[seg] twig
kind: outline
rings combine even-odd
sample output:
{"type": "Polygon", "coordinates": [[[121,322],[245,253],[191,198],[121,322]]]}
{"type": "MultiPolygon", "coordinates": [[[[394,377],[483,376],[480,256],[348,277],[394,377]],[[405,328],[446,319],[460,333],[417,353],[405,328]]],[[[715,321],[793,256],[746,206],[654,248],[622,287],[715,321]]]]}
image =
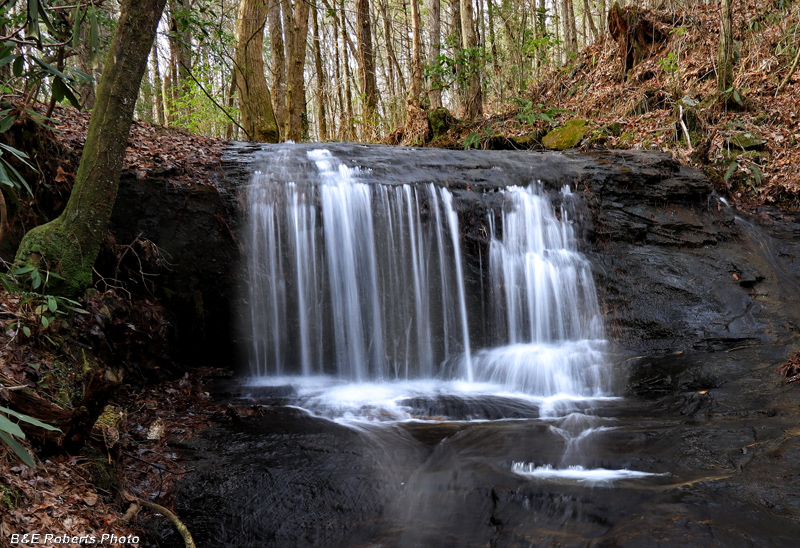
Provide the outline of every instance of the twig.
{"type": "Polygon", "coordinates": [[[797,69],[798,63],[800,60],[800,45],[798,45],[798,51],[793,62],[789,72],[781,83],[776,91],[775,98],[781,93],[792,77],[797,69]]]}
{"type": "Polygon", "coordinates": [[[688,148],[688,152],[691,153],[693,149],[688,129],[684,122],[683,117],[683,110],[682,105],[679,104],[679,121],[682,128],[684,132],[687,142],[688,148]]]}
{"type": "Polygon", "coordinates": [[[235,125],[242,130],[249,139],[251,139],[250,133],[236,121],[208,92],[205,88],[195,77],[191,70],[182,63],[181,62],[181,66],[198,86],[200,89],[213,104],[224,113],[227,118],[235,125]]]}
{"type": "Polygon", "coordinates": [[[161,514],[170,519],[177,529],[184,541],[186,548],[197,548],[189,531],[186,527],[178,518],[175,514],[165,507],[142,499],[136,499],[136,501],[161,514]]]}

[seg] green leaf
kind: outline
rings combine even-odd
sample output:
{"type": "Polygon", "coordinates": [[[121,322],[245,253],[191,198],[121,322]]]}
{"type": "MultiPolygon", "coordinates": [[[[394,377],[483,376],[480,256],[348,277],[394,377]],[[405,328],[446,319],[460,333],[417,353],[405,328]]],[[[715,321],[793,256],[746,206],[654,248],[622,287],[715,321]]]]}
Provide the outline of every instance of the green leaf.
{"type": "Polygon", "coordinates": [[[52,93],[53,99],[57,102],[61,102],[64,98],[64,94],[63,90],[64,88],[62,79],[58,77],[54,77],[52,85],[52,93]]]}
{"type": "Polygon", "coordinates": [[[2,184],[12,188],[16,186],[15,182],[9,178],[9,177],[4,166],[8,165],[5,160],[0,160],[0,184],[2,184]]]}
{"type": "Polygon", "coordinates": [[[56,299],[53,297],[48,295],[47,298],[47,305],[49,310],[54,313],[57,311],[58,307],[56,299]]]}
{"type": "Polygon", "coordinates": [[[47,72],[52,75],[60,77],[68,81],[70,78],[54,66],[48,63],[37,57],[31,57],[32,60],[41,67],[47,72]]]}
{"type": "Polygon", "coordinates": [[[91,14],[89,43],[90,49],[90,60],[92,69],[97,69],[99,66],[99,59],[98,52],[99,48],[98,31],[98,25],[96,9],[93,8],[91,14]]]}
{"type": "Polygon", "coordinates": [[[42,422],[27,415],[13,411],[4,407],[0,406],[0,412],[13,416],[22,421],[27,423],[47,430],[60,432],[62,431],[58,428],[42,422]]]}
{"type": "Polygon", "coordinates": [[[25,439],[25,436],[23,432],[17,424],[7,419],[4,415],[0,414],[0,430],[7,432],[21,439],[25,439]]]}
{"type": "Polygon", "coordinates": [[[471,148],[477,148],[481,141],[481,135],[476,132],[468,135],[464,142],[464,146],[465,150],[471,148]]]}
{"type": "Polygon", "coordinates": [[[79,45],[80,39],[80,28],[84,13],[81,12],[81,3],[77,1],[74,16],[72,36],[72,48],[77,50],[79,45]]]}
{"type": "Polygon", "coordinates": [[[30,337],[31,335],[31,331],[29,327],[27,326],[23,326],[22,328],[23,332],[26,337],[30,337]]]}
{"type": "MultiPolygon", "coordinates": [[[[32,191],[27,182],[17,170],[12,165],[8,163],[3,160],[3,162],[16,178],[19,183],[28,191],[29,195],[33,195],[32,191]]],[[[15,202],[19,202],[15,195],[13,198],[15,202]]],[[[32,168],[34,172],[39,172],[32,168]]]]}
{"type": "Polygon", "coordinates": [[[22,267],[13,271],[13,275],[17,276],[24,275],[36,269],[34,267],[29,265],[29,266],[22,267]]]}
{"type": "Polygon", "coordinates": [[[738,167],[738,164],[735,159],[729,166],[726,171],[723,178],[725,182],[728,182],[738,167]]]}
{"type": "Polygon", "coordinates": [[[12,66],[12,71],[15,77],[20,77],[23,75],[24,67],[24,55],[19,55],[14,62],[12,66]]]}
{"type": "Polygon", "coordinates": [[[1,58],[0,59],[0,67],[1,67],[16,60],[17,56],[18,55],[9,55],[1,58]]]}
{"type": "Polygon", "coordinates": [[[70,88],[60,77],[55,77],[53,83],[53,89],[54,97],[57,92],[60,97],[55,100],[60,101],[66,98],[75,108],[80,109],[81,105],[79,101],[70,88]]]}
{"type": "Polygon", "coordinates": [[[53,25],[47,12],[46,7],[40,0],[38,3],[38,8],[39,16],[46,26],[52,33],[56,34],[58,32],[53,25]]]}
{"type": "Polygon", "coordinates": [[[0,439],[2,439],[27,466],[32,468],[35,466],[35,462],[29,453],[15,440],[9,435],[2,431],[0,431],[0,439]]]}
{"type": "Polygon", "coordinates": [[[49,325],[51,320],[47,317],[47,316],[43,315],[41,317],[41,322],[42,326],[46,329],[49,325]]]}
{"type": "Polygon", "coordinates": [[[759,166],[753,164],[749,166],[749,168],[756,182],[756,186],[760,186],[762,182],[763,173],[759,166]]]}
{"type": "Polygon", "coordinates": [[[740,106],[743,105],[743,101],[740,95],[737,90],[734,90],[733,93],[733,97],[734,99],[740,106]]]}
{"type": "Polygon", "coordinates": [[[4,118],[0,122],[0,133],[4,133],[10,129],[17,117],[12,115],[4,118]]]}
{"type": "Polygon", "coordinates": [[[38,0],[28,0],[28,4],[26,28],[26,36],[34,39],[41,42],[41,37],[38,18],[39,16],[39,4],[38,0]]]}
{"type": "Polygon", "coordinates": [[[16,148],[6,144],[0,142],[0,147],[6,150],[21,160],[25,159],[29,159],[29,156],[25,153],[16,148]]]}

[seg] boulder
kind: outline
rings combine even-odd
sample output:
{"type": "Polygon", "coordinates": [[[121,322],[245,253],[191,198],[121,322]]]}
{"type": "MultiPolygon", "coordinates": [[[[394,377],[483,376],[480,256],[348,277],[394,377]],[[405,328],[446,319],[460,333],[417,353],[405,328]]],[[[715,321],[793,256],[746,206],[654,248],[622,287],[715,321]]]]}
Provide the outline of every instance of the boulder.
{"type": "Polygon", "coordinates": [[[552,131],[545,136],[542,142],[545,147],[552,150],[562,151],[577,146],[586,133],[588,126],[588,121],[584,119],[573,119],[566,122],[563,126],[552,131]]]}

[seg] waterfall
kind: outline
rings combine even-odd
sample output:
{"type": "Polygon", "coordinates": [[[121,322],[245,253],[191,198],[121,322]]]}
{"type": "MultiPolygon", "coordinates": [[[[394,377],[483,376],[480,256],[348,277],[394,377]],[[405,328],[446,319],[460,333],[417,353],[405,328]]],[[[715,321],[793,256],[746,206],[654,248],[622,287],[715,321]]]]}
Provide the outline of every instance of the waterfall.
{"type": "MultiPolygon", "coordinates": [[[[536,184],[526,188],[512,187],[505,190],[505,201],[501,215],[502,237],[498,237],[493,216],[489,220],[491,241],[490,250],[491,309],[495,327],[501,335],[501,346],[480,351],[474,361],[479,380],[497,383],[529,393],[544,396],[559,394],[587,396],[600,396],[606,393],[609,381],[606,368],[602,366],[603,327],[590,266],[585,257],[577,251],[574,231],[565,208],[561,208],[561,219],[557,218],[549,199],[536,184]]],[[[561,193],[566,201],[573,197],[566,186],[561,193]]]]}
{"type": "MultiPolygon", "coordinates": [[[[368,184],[362,180],[363,172],[347,167],[325,149],[307,152],[308,164],[289,160],[283,155],[254,175],[247,191],[249,233],[248,293],[252,337],[251,360],[254,376],[295,374],[306,375],[330,374],[352,381],[429,378],[440,373],[445,364],[470,353],[457,218],[449,190],[430,184],[421,186],[368,184]]],[[[470,375],[468,359],[465,374],[470,375]]]]}
{"type": "MultiPolygon", "coordinates": [[[[537,185],[504,189],[502,211],[492,212],[486,222],[490,239],[488,264],[482,275],[489,288],[489,304],[468,293],[469,282],[462,253],[461,230],[452,192],[434,184],[382,184],[363,171],[345,165],[325,149],[281,155],[254,174],[247,189],[249,253],[248,257],[252,371],[255,376],[298,375],[306,377],[326,375],[357,382],[420,379],[458,379],[472,383],[485,383],[536,396],[569,395],[579,397],[603,396],[609,385],[602,358],[603,329],[589,263],[578,251],[567,209],[562,208],[557,216],[546,194],[537,185]],[[471,326],[485,308],[498,340],[479,342],[487,348],[471,348],[471,326]]],[[[562,192],[562,203],[574,198],[566,187],[562,192]]]]}

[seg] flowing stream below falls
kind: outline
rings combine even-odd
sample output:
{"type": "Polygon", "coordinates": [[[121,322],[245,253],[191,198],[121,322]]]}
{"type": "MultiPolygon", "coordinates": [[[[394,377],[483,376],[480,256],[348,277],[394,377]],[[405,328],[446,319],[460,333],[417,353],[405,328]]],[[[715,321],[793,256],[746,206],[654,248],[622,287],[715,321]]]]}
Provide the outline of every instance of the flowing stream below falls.
{"type": "MultiPolygon", "coordinates": [[[[721,353],[710,346],[645,356],[623,349],[604,322],[612,313],[615,277],[639,259],[658,275],[636,290],[652,299],[641,314],[660,310],[673,294],[662,290],[663,283],[707,284],[701,291],[716,295],[721,282],[671,274],[675,269],[717,268],[725,262],[695,250],[689,253],[632,243],[617,253],[613,240],[598,252],[588,244],[600,219],[570,184],[541,184],[534,169],[521,177],[507,177],[506,166],[485,168],[497,182],[475,194],[468,183],[460,190],[435,178],[411,182],[384,176],[340,153],[347,147],[293,146],[268,148],[243,191],[246,277],[242,318],[248,369],[238,381],[217,384],[217,397],[258,410],[259,417],[216,426],[190,444],[197,469],[181,489],[175,505],[203,546],[408,546],[791,546],[800,530],[800,482],[770,468],[769,453],[800,456],[792,407],[798,399],[784,390],[774,397],[747,392],[769,382],[792,337],[790,327],[768,328],[759,315],[758,296],[742,283],[719,295],[720,302],[748,299],[741,314],[730,303],[726,330],[737,334],[721,353]],[[749,342],[735,330],[782,335],[749,342]],[[613,251],[630,263],[603,258],[613,251]],[[603,298],[598,298],[597,275],[602,275],[603,298]],[[465,195],[478,206],[465,208],[465,195]]],[[[778,261],[758,251],[768,240],[751,227],[754,243],[744,243],[751,270],[778,261]]],[[[679,307],[715,329],[713,317],[697,299],[679,307]]],[[[385,146],[383,171],[395,156],[385,146]]]]}

